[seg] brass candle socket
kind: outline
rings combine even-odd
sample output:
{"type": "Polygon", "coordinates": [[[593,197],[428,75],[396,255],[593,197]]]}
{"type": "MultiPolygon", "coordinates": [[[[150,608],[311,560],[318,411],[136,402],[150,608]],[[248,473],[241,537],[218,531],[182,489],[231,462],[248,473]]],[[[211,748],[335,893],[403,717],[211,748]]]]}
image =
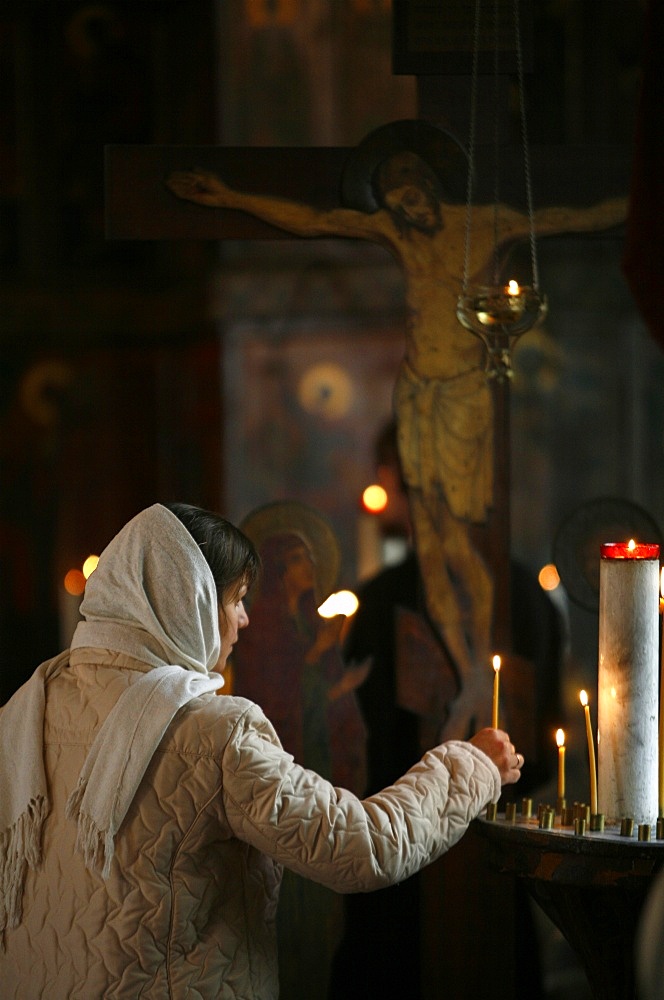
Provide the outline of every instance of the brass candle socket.
{"type": "Polygon", "coordinates": [[[626,837],[632,837],[634,828],[634,821],[632,817],[625,817],[621,820],[620,835],[626,837]]]}

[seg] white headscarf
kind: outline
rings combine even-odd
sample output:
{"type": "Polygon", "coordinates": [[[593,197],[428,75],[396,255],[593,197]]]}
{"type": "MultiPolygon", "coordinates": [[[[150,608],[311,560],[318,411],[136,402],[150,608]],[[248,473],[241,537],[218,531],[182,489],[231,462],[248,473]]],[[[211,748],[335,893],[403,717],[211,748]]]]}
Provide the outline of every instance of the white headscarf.
{"type": "MultiPolygon", "coordinates": [[[[71,648],[94,647],[123,652],[152,666],[121,695],[97,734],[67,806],[67,815],[78,822],[78,843],[88,867],[108,877],[114,852],[114,839],[151,759],[176,711],[194,697],[217,690],[224,680],[209,669],[217,663],[220,651],[217,593],[212,574],[200,548],[178,518],[158,503],[134,517],[107,546],[88,582],[81,610],[85,620],[76,627],[71,648]]],[[[50,809],[43,760],[43,732],[46,683],[68,664],[69,650],[43,665],[0,711],[0,930],[17,925],[21,918],[23,884],[27,865],[37,868],[41,861],[41,827],[50,809]]]]}

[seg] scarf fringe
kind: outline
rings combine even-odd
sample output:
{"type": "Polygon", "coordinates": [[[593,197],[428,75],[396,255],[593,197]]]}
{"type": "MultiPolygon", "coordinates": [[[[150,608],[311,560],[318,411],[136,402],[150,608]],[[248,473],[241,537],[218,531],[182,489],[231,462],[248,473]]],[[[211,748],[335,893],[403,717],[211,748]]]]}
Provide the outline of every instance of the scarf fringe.
{"type": "Polygon", "coordinates": [[[70,796],[66,805],[66,817],[77,821],[77,838],[76,847],[82,853],[86,867],[92,872],[99,873],[104,881],[109,877],[115,848],[113,831],[109,830],[101,830],[91,816],[81,811],[82,802],[87,786],[87,781],[80,781],[77,787],[70,796]]]}
{"type": "Polygon", "coordinates": [[[29,800],[26,809],[11,827],[0,833],[0,934],[6,929],[18,927],[22,917],[23,891],[27,867],[35,869],[41,865],[42,855],[41,834],[44,821],[48,812],[48,803],[46,797],[41,795],[29,800]]]}

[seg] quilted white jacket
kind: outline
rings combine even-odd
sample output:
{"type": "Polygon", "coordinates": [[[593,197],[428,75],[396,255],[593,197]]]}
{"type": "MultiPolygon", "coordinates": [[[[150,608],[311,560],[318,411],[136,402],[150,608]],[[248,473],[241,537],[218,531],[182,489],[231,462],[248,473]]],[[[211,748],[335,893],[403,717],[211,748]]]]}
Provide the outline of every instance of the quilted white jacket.
{"type": "Polygon", "coordinates": [[[140,676],[137,663],[126,655],[102,650],[73,650],[69,667],[47,686],[45,753],[52,807],[44,832],[44,864],[38,872],[28,871],[20,927],[6,931],[4,951],[0,949],[0,989],[3,1000],[219,1000],[274,1000],[279,995],[274,922],[282,864],[341,893],[369,891],[403,880],[452,846],[488,802],[499,799],[499,772],[487,757],[469,744],[452,742],[436,747],[392,787],[363,801],[294,764],[259,707],[244,699],[214,694],[195,699],[177,713],[150,764],[118,835],[111,875],[106,882],[86,869],[76,845],[76,824],[64,816],[65,803],[73,789],[95,734],[120,694],[140,676]]]}

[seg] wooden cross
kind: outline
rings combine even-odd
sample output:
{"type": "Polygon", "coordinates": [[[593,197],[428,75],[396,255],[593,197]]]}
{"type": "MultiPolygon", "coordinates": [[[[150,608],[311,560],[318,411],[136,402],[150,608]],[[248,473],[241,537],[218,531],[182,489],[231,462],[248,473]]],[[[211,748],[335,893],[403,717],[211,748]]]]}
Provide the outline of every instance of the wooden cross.
{"type": "MultiPolygon", "coordinates": [[[[342,149],[310,150],[222,149],[174,147],[110,147],[107,156],[107,234],[112,238],[209,238],[220,239],[345,236],[373,242],[406,255],[404,262],[410,278],[409,308],[414,329],[429,327],[407,360],[401,395],[428,397],[429,418],[422,415],[420,402],[411,413],[401,449],[411,496],[419,497],[413,520],[431,616],[460,676],[461,688],[473,670],[454,591],[447,574],[461,578],[473,623],[482,617],[483,648],[477,658],[485,662],[496,637],[504,653],[509,650],[505,577],[509,553],[507,501],[508,497],[507,426],[504,387],[494,383],[493,395],[481,370],[484,362],[483,346],[457,323],[454,313],[466,206],[444,206],[446,225],[453,224],[458,237],[451,251],[455,274],[441,283],[432,272],[423,280],[418,256],[424,253],[433,269],[437,255],[432,235],[440,236],[445,222],[432,217],[431,229],[420,231],[418,218],[405,220],[411,234],[401,243],[395,214],[338,208],[342,173],[351,151],[342,149]],[[166,185],[167,178],[197,166],[214,187],[219,177],[243,199],[237,212],[228,200],[219,208],[176,199],[166,185]],[[427,429],[421,421],[431,419],[441,404],[448,411],[443,430],[427,429]],[[432,497],[438,481],[448,493],[451,513],[432,497]],[[490,640],[493,583],[500,603],[494,617],[494,635],[490,640]],[[450,544],[450,563],[439,555],[450,544]],[[431,392],[441,379],[450,385],[431,392]],[[457,623],[444,631],[451,616],[457,623]],[[448,595],[436,605],[437,593],[448,595]],[[494,463],[492,441],[499,452],[494,463]],[[450,335],[459,347],[449,348],[450,335]],[[460,544],[452,540],[461,530],[460,544]],[[485,553],[475,557],[478,545],[485,553]],[[435,359],[431,370],[426,357],[435,359]],[[432,334],[440,347],[431,345],[432,334]]],[[[386,182],[390,191],[402,189],[402,170],[399,166],[396,180],[386,182]]],[[[411,404],[407,401],[396,409],[401,425],[411,404]]],[[[447,265],[450,254],[445,235],[444,252],[447,265]]]]}
{"type": "MultiPolygon", "coordinates": [[[[428,609],[463,686],[489,661],[489,651],[510,652],[509,563],[509,410],[506,384],[493,380],[489,401],[484,377],[472,375],[481,367],[483,347],[458,324],[454,315],[463,266],[466,205],[431,200],[444,211],[441,221],[431,207],[413,209],[399,201],[400,192],[419,190],[426,202],[427,179],[418,178],[409,162],[385,182],[385,205],[372,213],[340,208],[341,178],[352,149],[333,149],[115,146],[107,149],[107,236],[118,239],[238,239],[343,236],[371,241],[392,250],[407,274],[407,303],[411,317],[406,335],[405,365],[397,389],[402,452],[409,484],[417,550],[424,578],[428,609]],[[467,625],[461,624],[460,600],[450,603],[449,574],[458,578],[468,606],[467,625]],[[167,179],[195,168],[202,170],[174,198],[167,179]],[[470,630],[475,645],[467,652],[464,631],[470,630]],[[442,507],[434,495],[441,489],[448,499],[442,507]],[[436,413],[439,424],[424,425],[436,413]],[[420,422],[413,437],[413,420],[420,422]]],[[[605,214],[586,209],[554,209],[542,226],[544,232],[602,228],[617,221],[613,205],[605,214]]],[[[578,205],[580,177],[592,172],[579,169],[579,156],[567,149],[564,160],[549,149],[534,167],[556,171],[553,204],[565,203],[564,178],[570,179],[578,205]]],[[[486,194],[491,175],[478,182],[480,230],[473,238],[480,248],[470,262],[473,275],[486,266],[493,252],[492,214],[486,194]]],[[[510,237],[527,240],[526,214],[511,210],[502,224],[510,237]]],[[[502,156],[506,179],[519,179],[520,150],[506,150],[502,156]]],[[[524,201],[516,180],[506,196],[511,205],[524,201]]],[[[466,736],[471,711],[449,735],[466,736]]],[[[602,157],[605,183],[610,156],[602,157]]]]}

